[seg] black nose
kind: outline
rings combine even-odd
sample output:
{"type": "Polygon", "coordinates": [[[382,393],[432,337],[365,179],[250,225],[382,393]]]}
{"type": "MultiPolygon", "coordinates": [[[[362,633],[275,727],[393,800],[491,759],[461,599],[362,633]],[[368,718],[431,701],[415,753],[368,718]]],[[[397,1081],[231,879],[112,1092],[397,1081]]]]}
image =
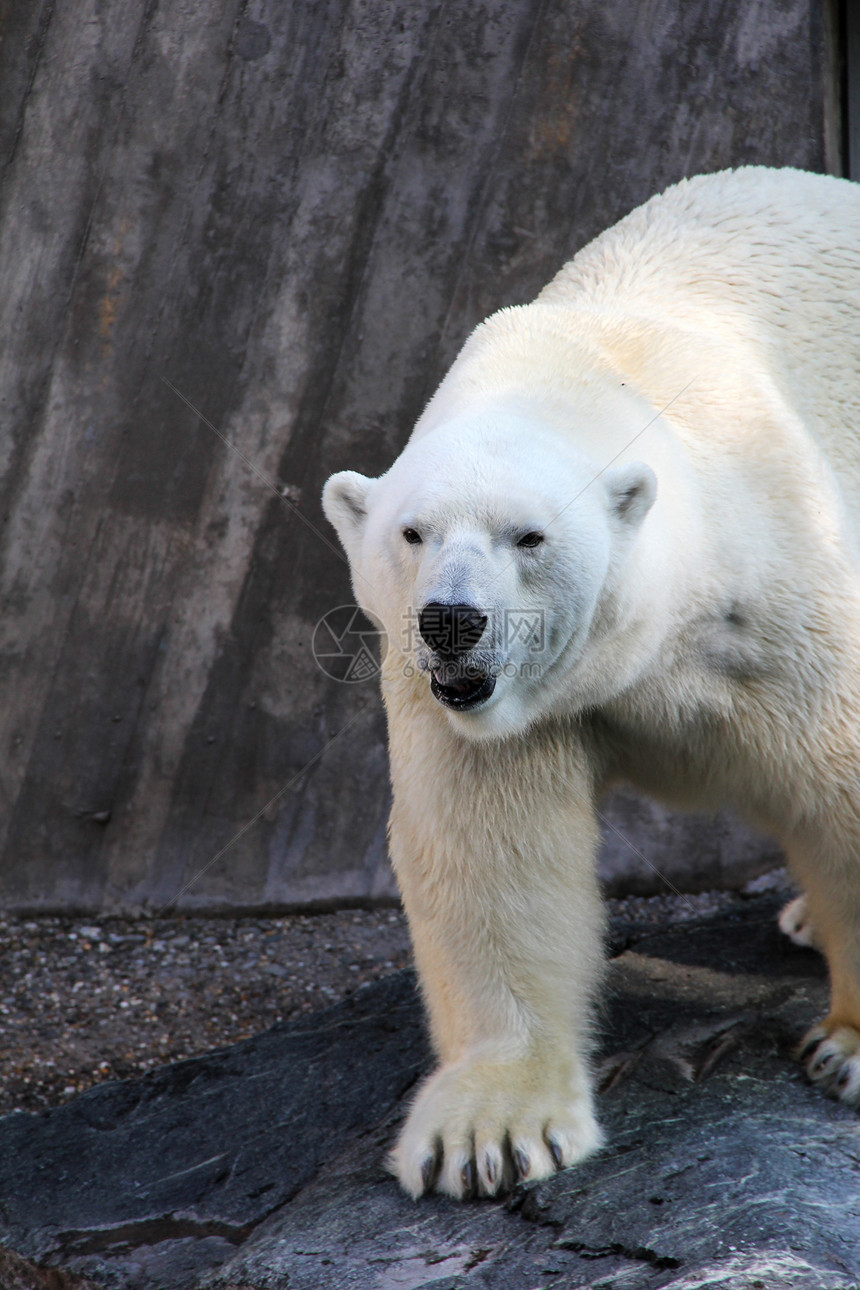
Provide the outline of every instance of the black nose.
{"type": "Polygon", "coordinates": [[[438,654],[446,659],[453,659],[473,648],[480,639],[487,625],[487,616],[474,607],[464,604],[449,605],[438,602],[429,602],[419,614],[419,631],[426,644],[438,654]]]}

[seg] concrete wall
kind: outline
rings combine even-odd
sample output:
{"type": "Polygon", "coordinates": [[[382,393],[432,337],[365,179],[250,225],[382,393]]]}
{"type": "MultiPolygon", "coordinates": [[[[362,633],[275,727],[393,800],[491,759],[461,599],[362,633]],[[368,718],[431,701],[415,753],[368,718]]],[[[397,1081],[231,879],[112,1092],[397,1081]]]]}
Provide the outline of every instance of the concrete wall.
{"type": "MultiPolygon", "coordinates": [[[[747,162],[835,169],[833,57],[821,0],[386,0],[39,0],[0,9],[0,160],[0,444],[2,539],[0,642],[0,903],[9,908],[245,907],[392,896],[384,839],[387,790],[384,724],[374,682],[339,684],[317,667],[310,644],[319,618],[350,599],[346,568],[319,510],[319,488],[329,472],[347,466],[376,474],[389,463],[468,331],[492,309],[528,299],[577,248],[651,194],[684,176],[747,162]]],[[[653,864],[679,885],[702,885],[773,858],[733,825],[682,821],[625,797],[616,807],[606,865],[616,884],[660,885],[653,864]]]]}

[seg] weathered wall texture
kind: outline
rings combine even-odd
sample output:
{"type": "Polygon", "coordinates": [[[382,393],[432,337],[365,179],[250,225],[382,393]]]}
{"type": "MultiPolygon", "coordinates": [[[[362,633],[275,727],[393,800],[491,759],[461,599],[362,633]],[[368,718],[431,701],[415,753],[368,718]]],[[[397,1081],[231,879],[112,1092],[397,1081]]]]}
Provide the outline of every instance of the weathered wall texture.
{"type": "MultiPolygon", "coordinates": [[[[309,645],[319,617],[350,598],[346,569],[319,510],[320,484],[335,468],[384,469],[469,329],[490,310],[529,298],[575,249],[643,199],[683,176],[750,161],[825,169],[825,38],[821,0],[386,0],[39,0],[0,7],[0,261],[2,528],[0,647],[0,901],[8,907],[188,907],[374,898],[394,891],[385,858],[386,762],[383,721],[375,684],[335,684],[316,667],[309,645]]],[[[649,862],[612,834],[611,863],[688,882],[703,848],[724,871],[746,837],[656,815],[656,833],[642,825],[649,809],[626,803],[613,818],[649,862]]]]}

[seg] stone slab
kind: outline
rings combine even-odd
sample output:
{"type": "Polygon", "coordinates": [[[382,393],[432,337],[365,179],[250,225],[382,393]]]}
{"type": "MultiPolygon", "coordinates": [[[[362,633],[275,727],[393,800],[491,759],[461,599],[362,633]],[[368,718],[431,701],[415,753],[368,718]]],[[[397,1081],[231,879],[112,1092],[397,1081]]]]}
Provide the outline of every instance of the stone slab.
{"type": "Polygon", "coordinates": [[[826,1005],[826,973],[819,956],[785,942],[774,927],[779,898],[770,894],[737,900],[708,918],[663,927],[615,919],[608,986],[601,1012],[600,1104],[609,1144],[597,1157],[542,1184],[519,1188],[507,1201],[459,1205],[437,1196],[410,1202],[383,1169],[384,1157],[428,1054],[413,977],[406,972],[363,989],[341,1005],[210,1055],[163,1069],[137,1082],[102,1086],[51,1112],[0,1119],[0,1238],[27,1257],[123,1290],[342,1290],[484,1290],[564,1287],[692,1290],[712,1286],[847,1290],[860,1284],[860,1120],[806,1085],[792,1056],[793,1043],[826,1005]]]}

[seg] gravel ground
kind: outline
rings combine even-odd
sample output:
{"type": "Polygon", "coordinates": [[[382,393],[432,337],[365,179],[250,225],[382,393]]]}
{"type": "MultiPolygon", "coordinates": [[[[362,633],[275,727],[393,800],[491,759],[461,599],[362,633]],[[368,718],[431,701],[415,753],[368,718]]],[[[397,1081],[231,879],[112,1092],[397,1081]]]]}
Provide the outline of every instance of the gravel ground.
{"type": "Polygon", "coordinates": [[[57,1105],[102,1080],[134,1077],[161,1065],[244,1039],[278,1021],[321,1008],[411,961],[406,919],[400,911],[387,909],[277,918],[70,919],[54,917],[0,920],[0,1115],[18,1108],[30,1110],[57,1105]]]}
{"type": "MultiPolygon", "coordinates": [[[[99,1081],[136,1077],[155,1067],[244,1039],[284,1019],[322,1008],[374,980],[411,963],[406,917],[396,909],[266,918],[81,919],[50,917],[22,920],[0,917],[0,1114],[58,1105],[99,1081]]],[[[736,899],[732,892],[609,900],[610,914],[622,920],[648,921],[657,926],[703,916],[736,899]]],[[[785,875],[780,870],[749,885],[751,892],[786,885],[785,875]]]]}

